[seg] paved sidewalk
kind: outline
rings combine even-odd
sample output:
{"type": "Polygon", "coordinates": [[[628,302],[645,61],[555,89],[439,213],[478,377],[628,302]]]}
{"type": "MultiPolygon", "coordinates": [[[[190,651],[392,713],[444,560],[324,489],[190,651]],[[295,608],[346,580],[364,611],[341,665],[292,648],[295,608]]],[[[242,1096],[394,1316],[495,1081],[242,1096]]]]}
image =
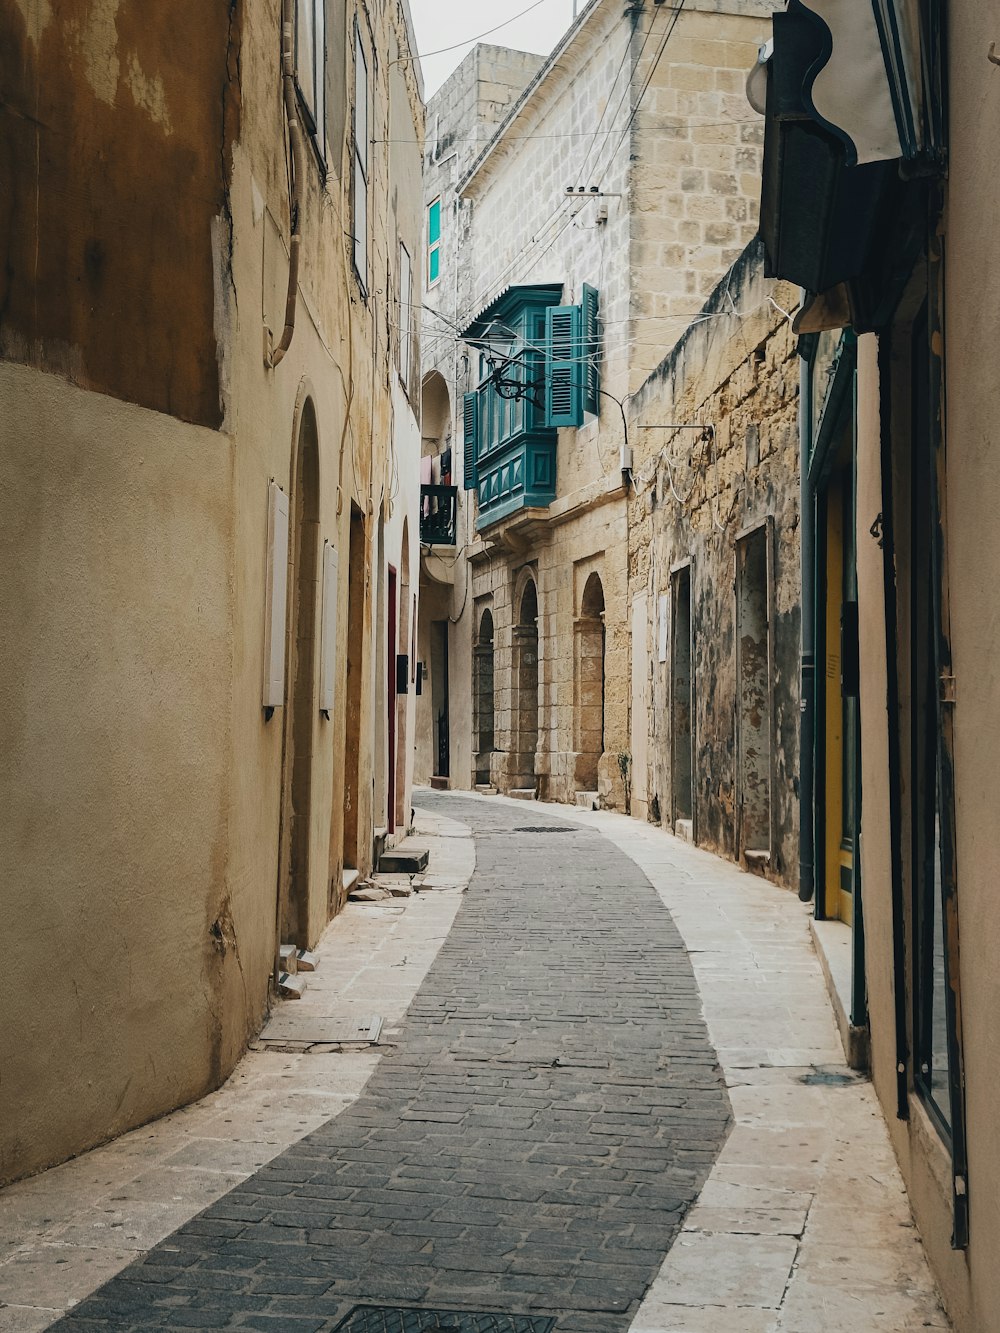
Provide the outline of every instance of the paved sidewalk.
{"type": "MultiPolygon", "coordinates": [[[[351,1104],[358,1097],[384,1052],[382,1047],[327,1056],[278,1054],[251,1050],[220,1091],[58,1168],[0,1191],[0,1333],[37,1333],[278,1154],[351,1104]]],[[[386,1021],[382,1042],[392,1043],[405,1012],[450,929],[475,863],[474,844],[467,826],[420,811],[416,842],[430,850],[434,882],[453,887],[371,905],[352,903],[329,925],[319,949],[323,961],[301,1000],[286,1003],[294,1014],[324,1013],[344,1003],[380,1013],[386,1021]]]]}

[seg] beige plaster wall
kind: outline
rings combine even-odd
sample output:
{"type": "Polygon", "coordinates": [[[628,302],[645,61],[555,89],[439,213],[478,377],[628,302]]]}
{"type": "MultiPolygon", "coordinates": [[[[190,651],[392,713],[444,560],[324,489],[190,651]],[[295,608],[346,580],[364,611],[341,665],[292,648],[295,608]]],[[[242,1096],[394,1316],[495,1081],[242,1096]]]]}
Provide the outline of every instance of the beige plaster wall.
{"type": "MultiPolygon", "coordinates": [[[[375,519],[385,512],[384,557],[402,572],[405,519],[411,584],[415,590],[418,424],[396,369],[399,238],[418,254],[423,111],[412,63],[393,65],[395,110],[413,137],[391,157],[384,142],[372,146],[370,290],[364,297],[346,259],[348,138],[331,144],[328,178],[307,155],[302,205],[302,260],[294,337],[288,355],[274,370],[264,366],[265,325],[276,338],[284,321],[289,227],[284,114],[277,70],[279,4],[269,0],[250,8],[238,33],[239,61],[222,61],[239,86],[243,115],[222,210],[210,227],[216,278],[208,292],[218,356],[219,432],[199,428],[17,365],[0,365],[0,443],[11,522],[5,525],[4,664],[0,694],[18,730],[2,780],[7,812],[0,870],[0,905],[13,937],[44,955],[44,984],[29,987],[9,968],[0,997],[0,1181],[38,1169],[202,1094],[223,1080],[264,1015],[278,935],[279,849],[288,811],[288,708],[265,718],[262,691],[268,483],[293,491],[299,422],[307,397],[315,407],[319,445],[319,525],[341,555],[336,703],[328,722],[315,705],[309,737],[311,792],[306,940],[313,943],[342,899],[348,551],[352,502],[365,514],[363,675],[359,766],[361,870],[370,867],[377,745],[384,742],[385,696],[375,697],[376,592],[386,571],[373,568],[375,519]]],[[[372,12],[372,40],[381,57],[406,50],[409,16],[393,3],[372,12]]],[[[387,59],[373,76],[373,139],[387,139],[387,59]]],[[[354,88],[351,42],[336,87],[354,88]]],[[[160,262],[185,262],[166,249],[160,262]]]]}
{"type": "Polygon", "coordinates": [[[232,662],[233,448],[228,437],[74,387],[44,372],[9,364],[0,367],[4,509],[0,701],[9,726],[0,778],[4,816],[0,852],[0,913],[12,958],[0,984],[0,1181],[40,1168],[199,1094],[225,1074],[235,1031],[246,1032],[261,1017],[267,985],[234,990],[231,964],[212,926],[228,922],[226,861],[231,831],[229,688],[232,662]]]}

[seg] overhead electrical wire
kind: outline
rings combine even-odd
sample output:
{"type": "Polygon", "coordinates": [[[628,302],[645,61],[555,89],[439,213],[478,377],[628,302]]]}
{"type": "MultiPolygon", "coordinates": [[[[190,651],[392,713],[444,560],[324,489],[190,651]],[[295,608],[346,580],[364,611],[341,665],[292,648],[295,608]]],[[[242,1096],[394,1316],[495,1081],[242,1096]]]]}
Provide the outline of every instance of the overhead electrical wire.
{"type": "Polygon", "coordinates": [[[639,94],[635,101],[632,111],[619,139],[612,150],[612,159],[617,152],[625,138],[639,111],[643,98],[651,83],[667,45],[676,27],[687,0],[678,0],[677,6],[673,13],[672,20],[667,28],[639,94]]]}
{"type": "MultiPolygon", "coordinates": [[[[488,291],[497,292],[502,289],[505,279],[530,256],[530,262],[524,271],[529,271],[572,223],[576,214],[569,216],[551,237],[545,238],[541,235],[558,216],[566,200],[585,198],[588,196],[569,195],[564,197],[546,219],[527,245],[495,278],[488,291]],[[545,248],[532,255],[532,248],[543,243],[545,248]]],[[[686,0],[680,1],[667,28],[631,113],[611,154],[613,158],[635,118],[643,97],[651,82],[670,37],[674,30],[686,0]]],[[[637,69],[653,29],[653,24],[646,31],[633,69],[637,69]]],[[[614,113],[616,119],[632,84],[631,73],[614,113]]],[[[596,142],[596,136],[585,156],[581,169],[581,179],[589,167],[593,147],[596,142]]],[[[631,41],[631,33],[625,54],[627,59],[631,41]]],[[[605,175],[611,158],[602,170],[605,175]]]]}
{"type": "Polygon", "coordinates": [[[447,47],[427,52],[419,52],[412,56],[402,57],[391,62],[393,64],[426,59],[440,54],[444,54],[478,42],[481,38],[491,35],[509,25],[548,1],[546,0],[534,0],[534,2],[521,11],[491,28],[447,47]]]}

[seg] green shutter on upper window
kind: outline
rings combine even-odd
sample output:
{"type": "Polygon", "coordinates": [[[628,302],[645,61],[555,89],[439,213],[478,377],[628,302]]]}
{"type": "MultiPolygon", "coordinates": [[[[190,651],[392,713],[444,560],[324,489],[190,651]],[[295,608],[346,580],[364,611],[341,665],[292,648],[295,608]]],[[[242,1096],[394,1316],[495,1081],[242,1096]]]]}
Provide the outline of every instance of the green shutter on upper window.
{"type": "Polygon", "coordinates": [[[584,412],[599,415],[600,363],[600,333],[598,321],[599,305],[598,291],[585,283],[582,288],[582,338],[585,376],[584,381],[584,412]]]}
{"type": "Polygon", "coordinates": [[[583,423],[585,365],[581,357],[582,331],[582,307],[578,306],[549,307],[546,311],[546,340],[547,358],[545,380],[545,408],[546,424],[552,427],[576,427],[583,423]]]}
{"type": "Polygon", "coordinates": [[[476,464],[479,424],[479,401],[477,392],[464,394],[463,405],[463,432],[464,452],[463,487],[467,490],[475,489],[477,483],[476,464]]]}

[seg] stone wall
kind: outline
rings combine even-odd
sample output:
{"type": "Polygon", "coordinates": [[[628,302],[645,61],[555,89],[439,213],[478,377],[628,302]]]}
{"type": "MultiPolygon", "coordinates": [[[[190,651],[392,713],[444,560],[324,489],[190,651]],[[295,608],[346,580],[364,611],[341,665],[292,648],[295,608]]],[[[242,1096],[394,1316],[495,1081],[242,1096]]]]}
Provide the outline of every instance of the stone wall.
{"type": "Polygon", "coordinates": [[[637,34],[638,88],[644,88],[630,132],[634,165],[630,188],[630,239],[634,280],[628,334],[632,348],[630,389],[635,391],[684,331],[723,274],[757,233],[764,123],[746,101],[745,82],[762,42],[771,36],[770,13],[785,6],[778,0],[698,0],[685,6],[673,27],[674,12],[665,7],[655,24],[654,37],[643,47],[644,30],[637,34]],[[656,36],[669,26],[672,30],[660,56],[656,36]]]}
{"type": "Polygon", "coordinates": [[[754,242],[725,276],[684,338],[644,384],[631,404],[636,466],[629,508],[629,601],[643,597],[648,612],[632,642],[633,661],[640,662],[632,713],[648,717],[647,772],[633,775],[633,784],[645,790],[644,813],[723,855],[743,859],[781,883],[793,885],[797,873],[798,667],[800,628],[798,405],[798,356],[787,312],[797,299],[793,288],[763,279],[761,247],[754,242]],[[686,810],[686,768],[687,703],[691,703],[692,810],[686,810]],[[678,644],[678,620],[689,635],[688,644],[678,644]]]}

